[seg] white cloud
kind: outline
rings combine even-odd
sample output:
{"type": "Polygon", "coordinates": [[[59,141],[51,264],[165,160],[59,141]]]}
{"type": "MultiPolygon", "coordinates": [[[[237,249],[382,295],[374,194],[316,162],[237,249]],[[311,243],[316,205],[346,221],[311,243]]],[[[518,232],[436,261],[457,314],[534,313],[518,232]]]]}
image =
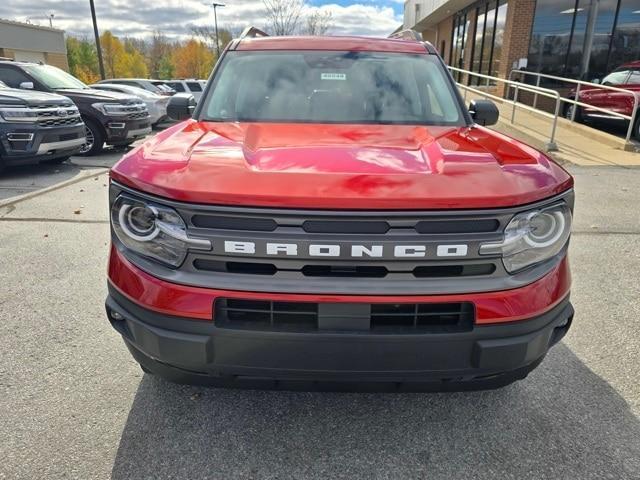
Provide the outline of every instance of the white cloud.
{"type": "MultiPolygon", "coordinates": [[[[213,9],[203,0],[154,0],[150,1],[132,0],[100,0],[95,3],[100,31],[111,30],[117,35],[142,36],[150,35],[154,30],[159,30],[171,37],[180,38],[188,37],[190,25],[213,24],[213,9]]],[[[0,17],[48,25],[46,14],[51,13],[55,15],[53,22],[55,27],[65,29],[69,34],[92,36],[92,28],[88,2],[84,0],[41,0],[37,2],[26,2],[22,0],[3,0],[0,9],[0,17]]],[[[333,26],[329,33],[335,35],[358,35],[385,36],[392,32],[402,21],[401,16],[395,14],[390,2],[400,2],[404,0],[389,0],[385,6],[378,6],[368,0],[356,0],[361,2],[346,6],[335,4],[329,4],[318,7],[308,5],[307,12],[316,9],[331,11],[333,26]]],[[[248,25],[266,27],[265,10],[261,0],[229,0],[226,6],[217,9],[219,27],[237,31],[248,25]]]]}

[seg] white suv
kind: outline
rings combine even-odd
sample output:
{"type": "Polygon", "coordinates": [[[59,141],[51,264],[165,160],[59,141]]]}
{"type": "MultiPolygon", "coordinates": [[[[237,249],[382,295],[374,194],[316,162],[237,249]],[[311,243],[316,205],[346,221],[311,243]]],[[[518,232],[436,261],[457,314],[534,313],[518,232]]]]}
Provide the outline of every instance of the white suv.
{"type": "Polygon", "coordinates": [[[204,87],[206,83],[205,81],[194,79],[179,79],[175,80],[168,80],[164,82],[167,85],[172,88],[179,93],[190,93],[195,98],[196,102],[201,98],[204,87]]]}

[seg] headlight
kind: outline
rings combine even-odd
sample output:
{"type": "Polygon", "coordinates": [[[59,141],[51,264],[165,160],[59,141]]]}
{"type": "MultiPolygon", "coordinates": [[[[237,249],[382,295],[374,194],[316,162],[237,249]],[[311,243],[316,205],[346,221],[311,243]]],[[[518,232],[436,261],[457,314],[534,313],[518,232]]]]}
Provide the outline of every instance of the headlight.
{"type": "Polygon", "coordinates": [[[504,240],[499,243],[487,243],[480,246],[480,254],[492,255],[501,254],[505,268],[510,274],[535,264],[542,262],[558,254],[566,245],[570,235],[572,219],[570,208],[565,204],[558,204],[543,209],[526,212],[515,215],[505,229],[504,240]]]}
{"type": "Polygon", "coordinates": [[[146,105],[142,104],[130,104],[108,103],[95,103],[91,106],[96,109],[105,115],[120,116],[126,115],[139,112],[146,111],[146,105]]]}
{"type": "Polygon", "coordinates": [[[208,240],[191,238],[187,236],[185,223],[174,209],[122,195],[115,200],[111,210],[111,220],[114,232],[122,244],[132,251],[140,255],[151,258],[174,267],[180,266],[184,260],[189,249],[211,250],[211,244],[208,240]]]}
{"type": "Polygon", "coordinates": [[[25,107],[17,106],[2,106],[0,109],[0,117],[8,122],[36,122],[38,118],[37,113],[33,110],[25,107]]]}

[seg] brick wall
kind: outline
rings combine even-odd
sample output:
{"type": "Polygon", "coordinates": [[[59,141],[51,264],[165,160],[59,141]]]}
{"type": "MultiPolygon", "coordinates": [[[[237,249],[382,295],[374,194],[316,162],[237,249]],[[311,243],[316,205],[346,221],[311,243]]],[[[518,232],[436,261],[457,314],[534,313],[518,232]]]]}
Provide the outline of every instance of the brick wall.
{"type": "Polygon", "coordinates": [[[451,49],[451,42],[453,26],[453,16],[451,16],[439,23],[436,28],[438,32],[438,43],[437,47],[440,51],[442,42],[443,40],[445,43],[445,47],[444,52],[441,51],[440,53],[444,60],[448,63],[451,49]]]}
{"type": "MultiPolygon", "coordinates": [[[[536,0],[509,0],[505,28],[503,48],[498,76],[502,78],[507,78],[515,63],[521,58],[527,58],[529,50],[531,29],[535,13],[536,0]]],[[[503,89],[499,89],[501,95],[503,89]]]]}

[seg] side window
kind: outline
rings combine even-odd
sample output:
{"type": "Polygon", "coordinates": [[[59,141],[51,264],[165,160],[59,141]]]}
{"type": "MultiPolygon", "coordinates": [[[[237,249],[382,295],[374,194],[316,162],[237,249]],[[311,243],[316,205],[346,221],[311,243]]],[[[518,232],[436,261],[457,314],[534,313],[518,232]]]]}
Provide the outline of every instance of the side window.
{"type": "Polygon", "coordinates": [[[14,88],[19,88],[21,82],[26,82],[32,81],[23,73],[19,70],[9,67],[4,66],[0,66],[0,80],[4,82],[8,86],[14,88]]]}
{"type": "Polygon", "coordinates": [[[629,79],[627,80],[627,84],[634,85],[640,85],[640,69],[635,69],[631,71],[631,73],[629,79]]]}
{"type": "Polygon", "coordinates": [[[180,82],[166,82],[166,84],[170,86],[172,88],[177,92],[185,92],[185,89],[182,83],[180,82]]]}
{"type": "Polygon", "coordinates": [[[191,92],[201,92],[202,90],[202,88],[199,82],[186,82],[191,92]]]}

